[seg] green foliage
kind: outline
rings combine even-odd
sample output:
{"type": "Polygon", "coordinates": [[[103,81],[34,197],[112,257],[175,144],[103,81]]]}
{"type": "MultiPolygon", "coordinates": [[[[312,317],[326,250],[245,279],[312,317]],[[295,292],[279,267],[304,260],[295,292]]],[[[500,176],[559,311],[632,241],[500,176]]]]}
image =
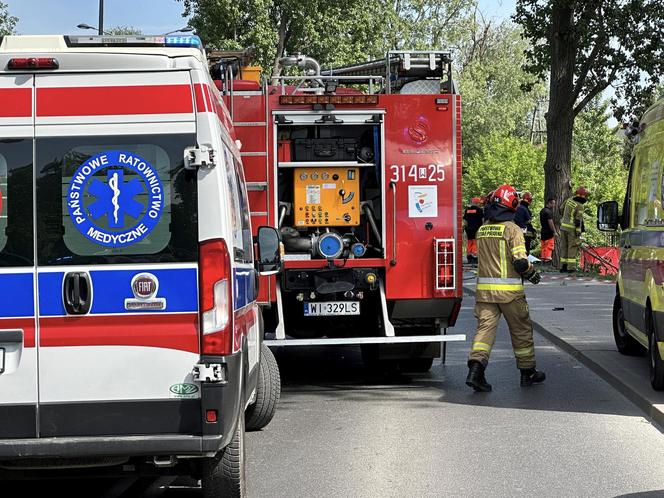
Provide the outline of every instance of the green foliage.
{"type": "MultiPolygon", "coordinates": [[[[607,245],[607,236],[596,229],[595,214],[599,203],[608,200],[621,201],[624,197],[627,180],[627,171],[622,162],[622,151],[624,140],[621,133],[605,124],[608,118],[608,103],[595,100],[576,120],[572,154],[574,176],[573,181],[574,187],[584,185],[591,191],[591,199],[586,205],[586,240],[592,245],[607,245]]],[[[464,161],[464,205],[468,204],[471,197],[488,193],[500,184],[507,183],[522,191],[529,190],[535,198],[531,207],[534,217],[534,225],[538,225],[538,214],[544,204],[544,178],[542,167],[546,152],[545,147],[534,145],[524,138],[507,135],[495,132],[481,137],[478,143],[479,151],[472,157],[464,161]]]]}
{"type": "Polygon", "coordinates": [[[222,50],[241,49],[251,46],[255,48],[256,62],[275,76],[281,72],[275,61],[282,56],[299,52],[315,58],[328,67],[364,61],[372,57],[382,57],[389,49],[443,47],[468,15],[469,9],[476,4],[474,0],[450,0],[444,3],[437,0],[403,0],[396,2],[381,0],[367,0],[363,2],[348,0],[308,0],[304,2],[300,0],[178,0],[184,3],[184,16],[191,16],[190,23],[209,48],[222,50]]]}
{"type": "Polygon", "coordinates": [[[527,52],[528,62],[526,69],[543,80],[547,78],[558,55],[551,49],[554,39],[562,40],[565,45],[572,47],[575,56],[569,61],[573,66],[574,79],[572,91],[569,96],[576,115],[609,85],[616,89],[616,97],[613,101],[615,113],[618,118],[641,115],[643,102],[651,96],[664,71],[664,38],[662,34],[662,14],[664,3],[660,0],[518,0],[514,20],[524,28],[524,36],[531,42],[527,52]],[[572,30],[566,31],[559,29],[567,16],[571,16],[572,30]]]}
{"type": "Polygon", "coordinates": [[[106,34],[119,36],[128,35],[142,35],[142,31],[138,28],[131,26],[118,26],[114,27],[103,29],[106,34]]]}
{"type": "Polygon", "coordinates": [[[464,205],[469,203],[471,197],[487,194],[500,185],[506,183],[514,186],[517,190],[530,191],[534,197],[534,201],[531,207],[534,213],[538,212],[543,206],[542,202],[544,182],[542,167],[545,155],[545,148],[541,146],[536,146],[520,137],[506,136],[495,133],[482,137],[479,141],[479,152],[464,162],[463,193],[464,205]]]}
{"type": "Polygon", "coordinates": [[[535,86],[532,92],[524,93],[521,87],[533,78],[521,68],[525,61],[524,51],[528,45],[521,37],[521,30],[509,22],[504,22],[496,26],[475,20],[475,30],[462,39],[461,56],[463,65],[460,72],[459,83],[463,101],[463,129],[464,157],[471,159],[480,151],[481,139],[489,135],[512,136],[530,139],[532,113],[538,105],[538,101],[544,97],[544,87],[540,84],[535,86]]]}
{"type": "Polygon", "coordinates": [[[592,245],[607,245],[607,236],[597,230],[595,218],[598,204],[604,201],[615,200],[621,202],[624,197],[627,183],[628,171],[624,166],[622,157],[625,140],[621,130],[612,129],[606,123],[608,116],[608,103],[596,99],[576,118],[572,154],[573,186],[585,186],[590,190],[591,196],[585,210],[586,240],[592,245]]]}
{"type": "Polygon", "coordinates": [[[8,9],[8,5],[0,1],[0,36],[15,34],[15,28],[17,23],[19,19],[17,17],[10,15],[8,9]]]}

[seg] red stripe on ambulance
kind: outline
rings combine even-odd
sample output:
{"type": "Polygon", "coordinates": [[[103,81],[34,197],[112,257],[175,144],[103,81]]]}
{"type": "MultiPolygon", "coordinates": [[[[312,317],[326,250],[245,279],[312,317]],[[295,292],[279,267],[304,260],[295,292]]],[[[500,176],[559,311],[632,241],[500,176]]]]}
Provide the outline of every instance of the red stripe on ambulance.
{"type": "Polygon", "coordinates": [[[207,112],[210,107],[206,105],[206,98],[204,85],[200,83],[194,83],[196,108],[197,112],[207,112]]]}
{"type": "Polygon", "coordinates": [[[40,317],[40,347],[83,346],[143,346],[178,350],[196,353],[200,353],[200,344],[198,332],[198,313],[193,313],[172,314],[126,315],[48,317],[40,317]]]}
{"type": "Polygon", "coordinates": [[[23,330],[23,348],[31,348],[35,347],[35,320],[33,316],[28,318],[0,318],[0,329],[9,330],[23,330]]]}
{"type": "Polygon", "coordinates": [[[4,88],[0,90],[0,117],[32,117],[32,88],[4,88]]]}
{"type": "Polygon", "coordinates": [[[162,85],[160,86],[126,86],[41,88],[37,88],[37,117],[115,115],[166,114],[178,114],[194,112],[190,85],[162,85]]]}

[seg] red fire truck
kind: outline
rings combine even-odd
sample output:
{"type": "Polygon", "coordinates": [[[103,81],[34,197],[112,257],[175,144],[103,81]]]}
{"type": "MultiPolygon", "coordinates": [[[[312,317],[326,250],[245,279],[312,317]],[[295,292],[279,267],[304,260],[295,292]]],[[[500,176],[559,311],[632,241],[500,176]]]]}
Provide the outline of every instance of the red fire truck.
{"type": "Polygon", "coordinates": [[[242,78],[244,53],[218,53],[213,69],[230,108],[241,151],[249,194],[252,226],[272,225],[280,230],[284,251],[284,273],[259,282],[267,333],[266,344],[272,346],[360,344],[365,361],[378,365],[398,365],[403,371],[427,371],[447,341],[466,339],[464,335],[446,333],[456,320],[461,304],[461,101],[453,80],[450,53],[438,51],[391,51],[381,60],[321,71],[317,61],[300,54],[280,60],[283,66],[300,66],[304,75],[279,77],[268,84],[242,78]]]}

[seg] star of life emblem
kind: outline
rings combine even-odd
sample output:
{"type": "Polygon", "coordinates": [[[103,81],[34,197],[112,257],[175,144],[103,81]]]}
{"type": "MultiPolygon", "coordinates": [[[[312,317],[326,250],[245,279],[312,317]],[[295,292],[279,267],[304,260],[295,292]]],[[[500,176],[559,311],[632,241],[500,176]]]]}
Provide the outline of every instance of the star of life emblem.
{"type": "Polygon", "coordinates": [[[90,158],[79,167],[72,177],[67,194],[67,203],[71,221],[77,230],[85,237],[95,243],[103,246],[117,248],[131,245],[145,238],[158,225],[164,206],[164,197],[163,186],[156,169],[141,157],[133,153],[120,151],[106,151],[90,158]]]}

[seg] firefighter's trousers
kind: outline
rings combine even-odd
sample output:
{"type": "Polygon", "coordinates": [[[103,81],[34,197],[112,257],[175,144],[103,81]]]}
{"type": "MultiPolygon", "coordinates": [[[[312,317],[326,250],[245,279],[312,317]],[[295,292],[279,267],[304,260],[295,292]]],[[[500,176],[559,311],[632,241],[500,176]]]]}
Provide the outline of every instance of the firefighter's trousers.
{"type": "Polygon", "coordinates": [[[561,230],[560,257],[560,263],[569,265],[567,267],[574,267],[577,262],[577,258],[579,250],[580,239],[579,235],[574,232],[565,230],[561,230]]]}
{"type": "Polygon", "coordinates": [[[468,359],[479,361],[485,366],[488,364],[490,353],[494,343],[498,324],[501,314],[505,316],[508,326],[518,369],[535,368],[535,357],[532,324],[529,315],[528,305],[525,297],[519,297],[508,303],[495,303],[477,302],[474,310],[478,323],[470,354],[468,359]]]}

